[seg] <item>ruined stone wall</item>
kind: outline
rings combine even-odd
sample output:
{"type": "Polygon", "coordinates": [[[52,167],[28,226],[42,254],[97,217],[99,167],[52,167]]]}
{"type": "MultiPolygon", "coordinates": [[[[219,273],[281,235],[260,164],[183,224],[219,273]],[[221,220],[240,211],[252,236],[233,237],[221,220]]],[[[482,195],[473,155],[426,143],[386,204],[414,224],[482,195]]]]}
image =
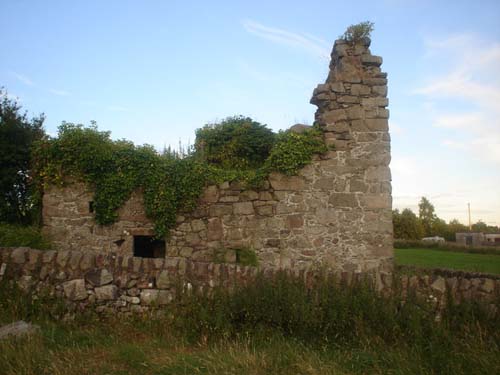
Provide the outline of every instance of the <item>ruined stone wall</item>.
{"type": "MultiPolygon", "coordinates": [[[[272,277],[278,270],[273,267],[243,267],[232,264],[219,264],[193,261],[180,258],[150,259],[111,254],[97,254],[79,251],[43,251],[26,248],[0,248],[0,282],[13,281],[22,289],[35,295],[43,293],[66,300],[69,304],[78,309],[90,308],[101,313],[119,313],[144,312],[153,307],[161,307],[171,302],[177,293],[190,291],[209,290],[217,286],[229,288],[251,282],[257,277],[272,277]]],[[[469,273],[457,271],[439,270],[426,274],[419,273],[412,269],[412,276],[379,272],[372,274],[375,290],[384,295],[401,292],[404,299],[410,290],[429,302],[438,311],[445,306],[448,295],[456,302],[472,300],[484,303],[490,306],[493,311],[498,312],[498,303],[500,296],[500,276],[469,273]]],[[[312,286],[318,277],[318,269],[286,270],[290,274],[303,280],[308,286],[312,286]]],[[[360,279],[362,273],[350,272],[333,272],[338,281],[348,285],[360,279]]]]}
{"type": "MultiPolygon", "coordinates": [[[[329,74],[326,82],[315,89],[311,102],[318,106],[316,121],[324,132],[325,141],[330,150],[323,155],[314,157],[312,163],[301,170],[297,176],[289,177],[273,173],[260,191],[246,191],[237,182],[207,187],[195,212],[178,216],[178,226],[172,230],[167,247],[167,258],[185,258],[195,261],[213,261],[214,252],[223,253],[228,262],[235,261],[236,249],[251,249],[255,251],[262,266],[289,268],[304,268],[313,265],[324,265],[339,271],[360,272],[391,269],[393,255],[391,206],[390,141],[388,130],[387,75],[380,70],[382,58],[370,54],[368,38],[354,45],[338,40],[333,48],[329,74]]],[[[79,183],[63,188],[49,188],[44,195],[44,229],[54,240],[59,249],[76,250],[114,251],[123,255],[132,255],[132,236],[152,228],[140,203],[140,192],[136,192],[119,213],[119,222],[108,227],[102,227],[95,224],[88,210],[91,194],[79,183]]]]}

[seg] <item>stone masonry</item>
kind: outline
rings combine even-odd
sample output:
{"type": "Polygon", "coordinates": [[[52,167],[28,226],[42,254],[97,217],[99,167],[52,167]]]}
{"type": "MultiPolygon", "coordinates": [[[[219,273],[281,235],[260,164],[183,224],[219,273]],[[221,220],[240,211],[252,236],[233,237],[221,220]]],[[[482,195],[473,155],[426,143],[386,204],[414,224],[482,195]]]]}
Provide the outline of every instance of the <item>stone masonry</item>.
{"type": "MultiPolygon", "coordinates": [[[[277,173],[272,174],[260,190],[246,190],[236,182],[207,187],[195,211],[177,216],[178,226],[172,230],[166,245],[166,259],[187,259],[197,262],[210,262],[214,260],[214,253],[222,253],[228,263],[235,262],[237,249],[252,249],[257,255],[260,265],[265,267],[302,269],[322,265],[334,270],[348,272],[391,271],[393,255],[391,205],[390,142],[388,123],[387,75],[381,72],[382,57],[371,55],[369,48],[370,42],[367,38],[353,45],[341,40],[337,41],[333,48],[329,74],[325,83],[318,85],[310,102],[318,106],[315,121],[322,129],[329,152],[315,156],[311,164],[302,169],[297,176],[288,177],[277,173]]],[[[133,255],[133,235],[151,235],[153,226],[144,213],[141,193],[136,191],[119,212],[119,219],[115,224],[105,227],[95,224],[91,210],[92,193],[82,184],[77,182],[62,188],[51,186],[45,191],[43,202],[44,231],[51,236],[58,249],[115,253],[124,256],[133,255]]]]}
{"type": "MultiPolygon", "coordinates": [[[[244,267],[232,264],[219,264],[193,261],[181,258],[151,259],[118,255],[113,253],[103,254],[79,251],[43,251],[26,248],[0,248],[0,282],[14,282],[24,291],[33,295],[53,296],[64,300],[75,309],[92,309],[98,313],[113,314],[143,313],[153,308],[168,305],[178,293],[207,291],[218,286],[229,289],[252,282],[256,277],[271,277],[282,271],[272,267],[244,267]]],[[[398,273],[372,273],[375,290],[383,295],[399,294],[404,300],[410,291],[425,300],[439,312],[445,305],[448,297],[457,303],[465,300],[481,302],[488,306],[493,313],[497,313],[500,294],[500,276],[448,270],[435,270],[423,273],[412,268],[409,275],[398,273]]],[[[313,287],[315,281],[328,275],[347,286],[363,279],[363,275],[357,272],[341,272],[329,270],[327,275],[315,269],[286,269],[285,273],[304,281],[308,287],[313,287]]]]}

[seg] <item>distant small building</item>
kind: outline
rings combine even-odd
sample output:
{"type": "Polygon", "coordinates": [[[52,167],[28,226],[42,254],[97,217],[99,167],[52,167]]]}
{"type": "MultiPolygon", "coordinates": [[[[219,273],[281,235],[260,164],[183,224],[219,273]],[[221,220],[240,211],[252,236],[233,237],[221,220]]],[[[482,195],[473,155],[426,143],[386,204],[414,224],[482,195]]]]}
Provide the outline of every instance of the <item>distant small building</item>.
{"type": "Polygon", "coordinates": [[[438,236],[434,236],[432,237],[426,237],[422,238],[422,241],[426,242],[439,243],[444,243],[445,241],[446,240],[442,237],[438,236]]]}
{"type": "Polygon", "coordinates": [[[485,241],[485,236],[483,233],[473,232],[463,232],[461,233],[456,233],[456,243],[465,246],[482,246],[485,241]]]}
{"type": "Polygon", "coordinates": [[[495,245],[500,246],[500,233],[495,233],[491,234],[485,234],[485,240],[486,244],[491,245],[495,245]]]}

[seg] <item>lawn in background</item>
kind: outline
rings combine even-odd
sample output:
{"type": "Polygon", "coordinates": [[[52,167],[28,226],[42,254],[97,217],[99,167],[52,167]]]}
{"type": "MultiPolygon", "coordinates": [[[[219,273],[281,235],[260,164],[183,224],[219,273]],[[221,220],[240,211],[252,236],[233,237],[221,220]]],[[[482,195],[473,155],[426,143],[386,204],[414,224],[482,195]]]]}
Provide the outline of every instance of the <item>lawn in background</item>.
{"type": "Polygon", "coordinates": [[[478,254],[459,252],[455,252],[447,250],[410,248],[408,249],[395,249],[395,259],[397,265],[415,266],[421,268],[445,268],[468,271],[475,272],[480,272],[492,274],[500,274],[500,255],[486,254],[478,254]]]}

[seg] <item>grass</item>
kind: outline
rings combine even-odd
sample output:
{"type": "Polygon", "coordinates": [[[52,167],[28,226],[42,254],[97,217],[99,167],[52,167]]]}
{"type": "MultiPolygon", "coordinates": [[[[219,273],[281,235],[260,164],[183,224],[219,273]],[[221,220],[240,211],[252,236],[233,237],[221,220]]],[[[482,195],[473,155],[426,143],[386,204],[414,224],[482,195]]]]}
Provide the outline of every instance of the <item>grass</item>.
{"type": "Polygon", "coordinates": [[[5,282],[0,282],[0,324],[22,319],[41,325],[41,334],[27,338],[0,341],[0,374],[52,374],[56,375],[105,374],[111,375],[128,374],[251,374],[487,374],[500,373],[499,316],[488,315],[481,306],[473,304],[449,305],[439,325],[433,320],[434,313],[429,305],[410,297],[404,305],[397,299],[382,299],[364,285],[352,288],[338,285],[328,280],[320,280],[314,290],[309,290],[299,281],[282,276],[270,280],[263,279],[254,284],[236,290],[231,294],[221,290],[210,296],[200,295],[185,296],[170,307],[165,313],[133,318],[105,319],[90,313],[77,313],[72,320],[64,319],[68,308],[47,296],[32,300],[5,282]]]}
{"type": "Polygon", "coordinates": [[[397,265],[403,265],[414,266],[422,268],[446,268],[460,270],[493,274],[500,274],[500,256],[495,254],[479,254],[473,253],[455,252],[447,250],[410,248],[408,249],[395,249],[395,260],[397,265]]]}

